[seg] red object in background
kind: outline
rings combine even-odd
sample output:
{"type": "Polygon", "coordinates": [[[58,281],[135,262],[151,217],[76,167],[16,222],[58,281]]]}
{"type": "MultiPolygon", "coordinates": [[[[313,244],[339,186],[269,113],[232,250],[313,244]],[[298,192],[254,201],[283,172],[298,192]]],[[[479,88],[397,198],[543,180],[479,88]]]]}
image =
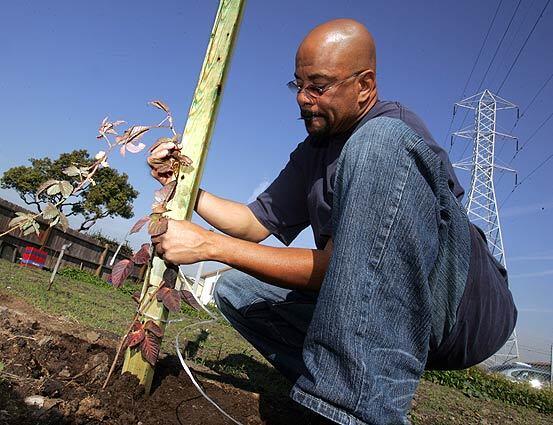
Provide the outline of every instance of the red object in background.
{"type": "Polygon", "coordinates": [[[33,247],[27,246],[22,256],[21,261],[21,265],[26,266],[31,266],[40,268],[44,267],[47,257],[47,252],[43,250],[33,247]]]}

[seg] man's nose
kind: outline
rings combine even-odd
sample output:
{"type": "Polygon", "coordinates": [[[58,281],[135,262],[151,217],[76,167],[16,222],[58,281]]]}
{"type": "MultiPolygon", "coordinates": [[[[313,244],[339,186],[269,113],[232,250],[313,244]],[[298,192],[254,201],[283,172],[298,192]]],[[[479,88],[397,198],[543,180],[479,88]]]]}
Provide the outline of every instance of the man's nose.
{"type": "Polygon", "coordinates": [[[296,97],[298,105],[303,109],[304,107],[313,105],[314,103],[313,99],[306,94],[305,90],[301,90],[297,93],[296,97]]]}

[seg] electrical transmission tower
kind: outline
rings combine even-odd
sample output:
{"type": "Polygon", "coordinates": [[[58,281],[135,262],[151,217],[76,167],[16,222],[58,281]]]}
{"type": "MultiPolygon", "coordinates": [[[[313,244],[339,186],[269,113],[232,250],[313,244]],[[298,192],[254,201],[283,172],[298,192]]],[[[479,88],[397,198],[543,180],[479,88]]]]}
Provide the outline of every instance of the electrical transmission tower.
{"type": "MultiPolygon", "coordinates": [[[[496,135],[517,140],[512,136],[496,131],[496,111],[516,108],[518,113],[518,107],[512,103],[492,93],[488,89],[480,93],[469,97],[455,104],[454,113],[457,107],[467,108],[475,111],[474,125],[452,134],[456,136],[473,140],[472,156],[462,160],[454,166],[471,172],[471,183],[466,203],[466,207],[469,220],[482,229],[486,236],[490,252],[506,269],[506,261],[494,184],[494,170],[516,173],[513,169],[497,165],[495,161],[495,149],[496,135]]],[[[517,359],[519,355],[516,331],[512,335],[507,342],[489,361],[493,364],[502,364],[517,359]]]]}

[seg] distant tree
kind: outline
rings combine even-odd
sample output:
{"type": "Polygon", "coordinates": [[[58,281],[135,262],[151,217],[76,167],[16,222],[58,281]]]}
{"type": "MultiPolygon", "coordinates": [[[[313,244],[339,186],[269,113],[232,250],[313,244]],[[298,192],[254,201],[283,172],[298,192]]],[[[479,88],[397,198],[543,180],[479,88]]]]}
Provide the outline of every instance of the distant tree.
{"type": "MultiPolygon", "coordinates": [[[[70,202],[64,203],[61,207],[65,216],[78,215],[84,217],[79,230],[88,230],[101,218],[119,216],[130,219],[133,215],[132,201],[139,195],[128,181],[128,176],[108,167],[104,167],[98,170],[94,177],[93,183],[86,186],[73,197],[70,202]]],[[[67,180],[76,179],[75,175],[70,177],[63,171],[72,166],[78,168],[92,165],[93,161],[87,150],[75,150],[69,153],[64,153],[54,160],[47,157],[38,159],[30,158],[31,166],[17,166],[9,169],[5,172],[0,180],[0,187],[15,190],[26,204],[35,206],[40,213],[48,201],[54,204],[61,199],[61,193],[51,194],[43,190],[35,199],[35,194],[40,186],[48,180],[67,180]]]]}

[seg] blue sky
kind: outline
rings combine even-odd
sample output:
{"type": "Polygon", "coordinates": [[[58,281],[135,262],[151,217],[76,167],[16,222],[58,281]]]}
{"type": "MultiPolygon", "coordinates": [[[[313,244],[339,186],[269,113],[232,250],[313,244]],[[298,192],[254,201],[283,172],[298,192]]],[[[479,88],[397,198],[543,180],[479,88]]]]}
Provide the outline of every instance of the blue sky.
{"type": "MultiPolygon", "coordinates": [[[[348,17],[360,20],[373,32],[377,43],[379,92],[382,99],[399,100],[419,114],[439,142],[450,146],[448,133],[453,103],[475,93],[519,1],[504,0],[466,90],[462,92],[497,6],[498,1],[342,1],[270,2],[250,0],[247,5],[201,186],[219,196],[245,202],[277,175],[291,151],[306,135],[293,97],[284,86],[292,78],[296,46],[311,28],[331,18],[348,17]]],[[[0,120],[2,131],[0,142],[0,172],[25,162],[28,157],[53,156],[78,148],[87,148],[93,153],[104,147],[94,137],[103,116],[135,122],[156,123],[157,111],[146,106],[146,101],[161,98],[172,107],[178,128],[183,128],[218,3],[214,1],[94,1],[7,2],[2,9],[0,72],[0,120]]],[[[539,345],[543,351],[553,340],[553,245],[553,195],[548,184],[553,176],[552,160],[521,185],[501,208],[502,222],[512,289],[520,311],[519,338],[522,345],[539,345]]],[[[525,109],[541,86],[553,72],[553,6],[548,7],[498,94],[525,109]]],[[[521,3],[482,87],[496,92],[547,0],[526,0],[521,3]]],[[[141,193],[134,206],[137,217],[147,213],[156,184],[149,178],[143,154],[122,159],[115,157],[109,162],[116,168],[129,174],[131,182],[141,193]]],[[[553,151],[551,144],[553,120],[547,121],[512,163],[522,179],[553,151]]],[[[513,132],[523,144],[553,111],[553,81],[549,82],[520,120],[513,132]]],[[[107,219],[96,226],[105,233],[121,239],[132,222],[107,219]]],[[[508,174],[496,185],[500,205],[513,188],[514,178],[508,174]]],[[[511,130],[517,117],[513,111],[500,112],[497,123],[503,131],[511,130]]],[[[515,153],[513,141],[499,141],[500,161],[507,164],[515,153]]],[[[457,138],[451,152],[452,161],[459,161],[468,141],[457,138]]],[[[295,241],[296,246],[312,246],[312,239],[307,230],[295,241]]],[[[461,110],[453,122],[452,130],[459,129],[465,113],[461,110]]],[[[469,174],[457,171],[466,189],[469,185],[469,174]]],[[[0,190],[0,195],[17,202],[17,195],[0,190]]],[[[145,240],[144,234],[130,239],[134,246],[145,240]]]]}

